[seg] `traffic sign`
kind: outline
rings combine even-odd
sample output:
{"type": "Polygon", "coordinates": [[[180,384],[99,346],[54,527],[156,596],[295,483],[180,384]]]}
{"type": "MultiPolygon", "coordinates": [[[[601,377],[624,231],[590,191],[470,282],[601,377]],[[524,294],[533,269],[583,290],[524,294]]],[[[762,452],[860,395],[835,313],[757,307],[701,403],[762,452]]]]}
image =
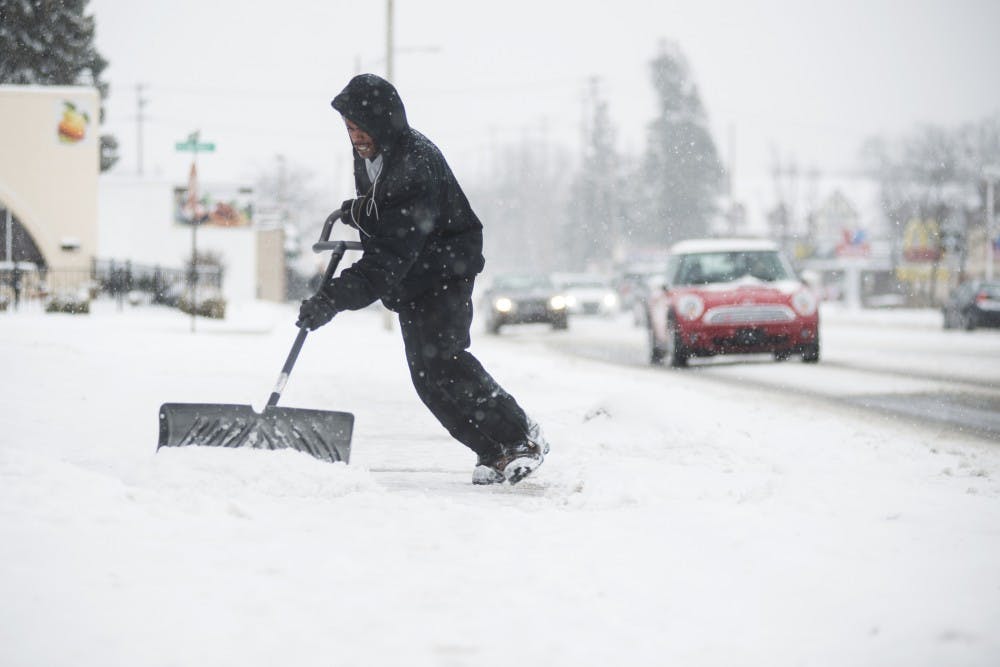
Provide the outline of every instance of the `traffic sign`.
{"type": "Polygon", "coordinates": [[[188,141],[186,142],[179,142],[175,143],[175,149],[178,151],[203,152],[213,152],[215,149],[215,143],[211,142],[200,143],[188,141]]]}
{"type": "Polygon", "coordinates": [[[201,152],[213,152],[215,149],[215,144],[211,142],[200,143],[200,131],[196,131],[188,135],[187,140],[182,142],[175,142],[175,149],[178,151],[201,152]]]}

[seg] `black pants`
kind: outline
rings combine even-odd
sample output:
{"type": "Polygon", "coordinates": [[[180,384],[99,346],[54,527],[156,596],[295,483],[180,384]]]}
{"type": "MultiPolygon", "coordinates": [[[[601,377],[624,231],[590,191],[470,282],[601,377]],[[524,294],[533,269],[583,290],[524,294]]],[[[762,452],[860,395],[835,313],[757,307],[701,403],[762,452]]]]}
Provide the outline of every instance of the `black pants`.
{"type": "Polygon", "coordinates": [[[414,386],[420,398],[451,435],[485,459],[499,455],[502,446],[523,441],[527,434],[527,417],[513,397],[504,391],[467,349],[470,345],[470,329],[473,313],[472,299],[473,279],[448,281],[425,293],[399,310],[399,320],[408,364],[414,386]]]}

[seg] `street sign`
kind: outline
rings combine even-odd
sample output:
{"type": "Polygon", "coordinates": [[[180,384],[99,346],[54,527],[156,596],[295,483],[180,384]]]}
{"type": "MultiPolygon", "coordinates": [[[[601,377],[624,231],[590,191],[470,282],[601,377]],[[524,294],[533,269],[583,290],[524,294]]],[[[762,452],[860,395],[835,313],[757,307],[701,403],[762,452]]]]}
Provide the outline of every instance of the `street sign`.
{"type": "Polygon", "coordinates": [[[188,141],[186,142],[179,142],[175,143],[175,149],[178,151],[201,152],[213,152],[215,149],[215,144],[211,142],[201,143],[188,141]]]}
{"type": "Polygon", "coordinates": [[[215,149],[215,144],[210,142],[200,143],[200,131],[196,131],[188,135],[187,140],[182,142],[175,142],[175,148],[177,151],[200,152],[213,152],[215,149]]]}

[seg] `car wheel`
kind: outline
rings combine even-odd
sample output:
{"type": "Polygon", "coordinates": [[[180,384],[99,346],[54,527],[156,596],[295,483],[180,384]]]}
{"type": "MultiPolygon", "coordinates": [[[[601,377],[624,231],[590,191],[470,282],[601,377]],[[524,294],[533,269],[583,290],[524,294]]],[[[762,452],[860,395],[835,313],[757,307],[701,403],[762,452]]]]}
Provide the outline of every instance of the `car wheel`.
{"type": "Polygon", "coordinates": [[[495,320],[490,320],[487,327],[488,332],[494,335],[498,335],[500,331],[501,325],[499,321],[495,320]]]}
{"type": "Polygon", "coordinates": [[[773,352],[773,357],[776,362],[782,362],[787,360],[790,356],[789,351],[785,350],[782,350],[773,352]]]}
{"type": "Polygon", "coordinates": [[[568,318],[564,317],[556,320],[552,323],[552,328],[555,330],[564,330],[568,329],[568,318]]]}
{"type": "Polygon", "coordinates": [[[687,367],[688,363],[689,353],[684,347],[674,324],[668,318],[667,335],[668,348],[666,352],[671,367],[678,368],[687,367]]]}
{"type": "Polygon", "coordinates": [[[810,363],[817,363],[820,358],[820,348],[819,339],[815,343],[808,345],[803,349],[802,356],[803,362],[810,363]]]}
{"type": "Polygon", "coordinates": [[[665,356],[666,351],[659,343],[656,339],[653,328],[650,323],[647,327],[649,346],[649,360],[652,365],[661,365],[665,356]]]}

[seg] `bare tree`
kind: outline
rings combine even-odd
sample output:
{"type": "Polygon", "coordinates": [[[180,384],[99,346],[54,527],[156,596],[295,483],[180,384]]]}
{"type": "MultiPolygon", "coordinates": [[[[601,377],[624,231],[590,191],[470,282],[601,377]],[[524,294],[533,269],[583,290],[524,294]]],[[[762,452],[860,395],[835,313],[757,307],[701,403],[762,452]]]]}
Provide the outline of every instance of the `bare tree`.
{"type": "Polygon", "coordinates": [[[566,151],[549,140],[543,123],[537,128],[525,131],[517,142],[499,146],[494,149],[492,166],[481,180],[468,189],[470,201],[484,225],[484,239],[488,270],[503,270],[518,269],[543,272],[554,269],[561,254],[559,234],[565,208],[567,174],[564,166],[567,162],[566,151]]]}
{"type": "Polygon", "coordinates": [[[595,78],[590,81],[584,100],[581,139],[580,163],[569,189],[566,220],[563,234],[566,250],[563,257],[567,264],[566,268],[577,269],[603,264],[610,265],[616,254],[623,252],[626,241],[625,217],[628,213],[625,191],[627,183],[621,171],[621,163],[616,146],[617,133],[610,118],[609,107],[601,92],[599,81],[595,78]]]}

